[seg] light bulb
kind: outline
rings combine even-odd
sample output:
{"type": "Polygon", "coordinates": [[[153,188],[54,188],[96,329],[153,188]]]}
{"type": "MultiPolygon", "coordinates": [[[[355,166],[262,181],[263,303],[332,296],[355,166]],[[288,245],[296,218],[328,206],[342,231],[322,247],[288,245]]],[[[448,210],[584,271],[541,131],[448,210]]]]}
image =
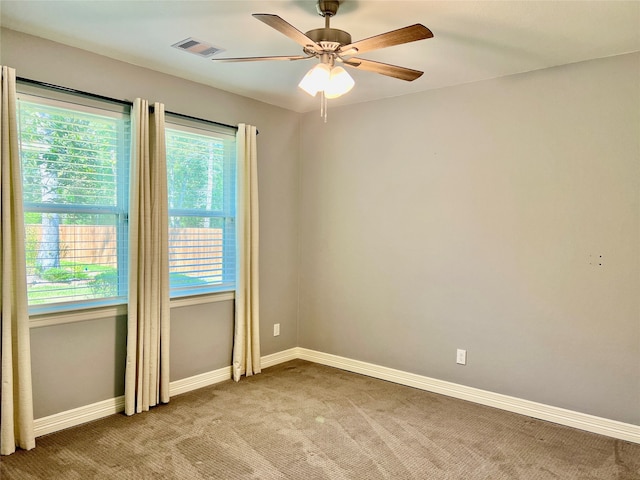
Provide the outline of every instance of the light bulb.
{"type": "Polygon", "coordinates": [[[326,98],[331,99],[339,97],[349,92],[353,87],[355,83],[353,79],[344,68],[339,66],[332,69],[327,85],[324,90],[326,98]]]}
{"type": "Polygon", "coordinates": [[[329,65],[320,63],[310,69],[301,81],[298,86],[310,95],[315,96],[320,91],[324,90],[329,82],[331,74],[331,69],[329,65]]]}

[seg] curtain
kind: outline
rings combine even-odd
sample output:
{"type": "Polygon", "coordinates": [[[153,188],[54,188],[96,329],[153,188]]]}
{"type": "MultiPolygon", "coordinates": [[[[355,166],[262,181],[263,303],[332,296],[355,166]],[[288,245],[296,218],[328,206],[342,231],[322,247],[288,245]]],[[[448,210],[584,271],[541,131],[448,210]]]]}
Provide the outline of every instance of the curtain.
{"type": "Polygon", "coordinates": [[[238,382],[242,374],[249,376],[260,372],[259,311],[259,227],[258,204],[256,127],[240,123],[237,134],[237,159],[238,177],[237,200],[237,276],[235,298],[235,324],[233,350],[233,379],[238,382]]]}
{"type": "Polygon", "coordinates": [[[127,349],[125,383],[125,413],[129,415],[146,411],[152,406],[169,401],[169,343],[170,337],[168,239],[168,215],[166,153],[164,126],[164,104],[154,103],[153,113],[149,113],[148,100],[135,99],[132,109],[132,141],[130,181],[129,252],[129,291],[127,349]]]}
{"type": "Polygon", "coordinates": [[[31,375],[29,319],[28,315],[22,184],[18,146],[16,104],[16,75],[14,69],[2,66],[0,92],[1,99],[0,114],[0,221],[1,225],[0,248],[0,266],[1,270],[0,291],[0,360],[1,364],[0,383],[0,454],[5,455],[13,453],[17,447],[29,450],[35,447],[31,375]]]}

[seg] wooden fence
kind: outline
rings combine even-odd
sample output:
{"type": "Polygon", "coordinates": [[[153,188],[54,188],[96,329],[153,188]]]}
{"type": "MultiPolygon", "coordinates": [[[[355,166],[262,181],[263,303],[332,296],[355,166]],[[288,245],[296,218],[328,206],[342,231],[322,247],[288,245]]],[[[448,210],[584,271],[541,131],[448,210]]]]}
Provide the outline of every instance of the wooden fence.
{"type": "MultiPolygon", "coordinates": [[[[222,229],[200,228],[169,228],[170,247],[170,267],[173,272],[198,272],[211,271],[213,266],[222,265],[223,239],[222,229]]],[[[59,249],[60,259],[77,264],[98,264],[106,266],[117,267],[117,232],[115,226],[90,225],[59,225],[59,249]]],[[[27,248],[27,257],[35,258],[42,239],[42,225],[26,225],[27,248]]]]}
{"type": "Polygon", "coordinates": [[[179,273],[196,272],[205,273],[209,276],[222,275],[223,239],[223,229],[199,228],[169,228],[170,250],[170,268],[172,272],[179,273]]]}

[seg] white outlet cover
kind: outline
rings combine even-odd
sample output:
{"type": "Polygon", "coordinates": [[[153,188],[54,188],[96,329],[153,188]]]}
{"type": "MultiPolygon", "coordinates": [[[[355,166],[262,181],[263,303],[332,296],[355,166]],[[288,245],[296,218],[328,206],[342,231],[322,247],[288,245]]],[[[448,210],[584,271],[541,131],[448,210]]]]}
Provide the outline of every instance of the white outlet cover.
{"type": "Polygon", "coordinates": [[[462,349],[457,349],[456,363],[462,365],[466,365],[466,350],[462,349]]]}

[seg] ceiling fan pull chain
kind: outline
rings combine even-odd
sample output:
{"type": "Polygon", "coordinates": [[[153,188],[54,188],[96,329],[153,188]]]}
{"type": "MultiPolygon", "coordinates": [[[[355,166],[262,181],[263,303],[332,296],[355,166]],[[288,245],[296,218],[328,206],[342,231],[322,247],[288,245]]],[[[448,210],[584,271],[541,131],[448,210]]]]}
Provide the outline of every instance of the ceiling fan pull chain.
{"type": "Polygon", "coordinates": [[[321,91],[321,117],[323,117],[324,121],[324,123],[327,123],[327,111],[328,109],[327,98],[324,91],[321,91]]]}

